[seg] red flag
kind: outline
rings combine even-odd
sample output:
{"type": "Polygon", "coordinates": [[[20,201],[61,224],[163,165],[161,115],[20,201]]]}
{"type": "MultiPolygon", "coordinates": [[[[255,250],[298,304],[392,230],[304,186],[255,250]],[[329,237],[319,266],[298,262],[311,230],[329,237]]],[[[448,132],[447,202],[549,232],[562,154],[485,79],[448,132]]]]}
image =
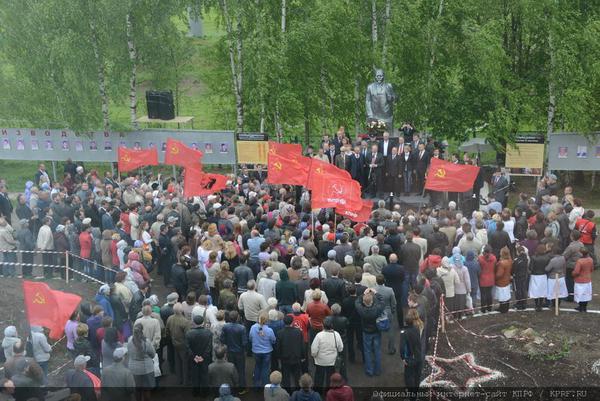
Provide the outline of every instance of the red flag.
{"type": "Polygon", "coordinates": [[[268,167],[268,182],[271,184],[286,184],[306,186],[308,181],[311,159],[301,155],[301,146],[293,144],[282,144],[274,142],[269,142],[268,167]]]}
{"type": "Polygon", "coordinates": [[[203,172],[201,167],[195,166],[196,167],[189,166],[185,168],[184,187],[184,197],[203,196],[212,194],[226,188],[228,177],[224,175],[203,172]]]}
{"type": "Polygon", "coordinates": [[[479,167],[475,166],[455,164],[436,158],[432,158],[428,169],[425,189],[436,191],[459,192],[465,192],[471,190],[479,171],[479,167]]]}
{"type": "Polygon", "coordinates": [[[203,156],[203,153],[199,150],[192,149],[180,141],[170,138],[168,138],[166,146],[166,152],[164,162],[164,164],[171,165],[176,165],[184,167],[191,165],[196,165],[200,163],[203,156]]]}
{"type": "Polygon", "coordinates": [[[322,174],[317,180],[313,181],[314,186],[312,189],[312,208],[342,207],[348,210],[360,210],[363,206],[361,195],[361,189],[360,185],[357,181],[347,178],[342,173],[322,174]]]}
{"type": "Polygon", "coordinates": [[[75,294],[68,293],[51,289],[47,284],[41,282],[23,281],[23,287],[25,307],[26,312],[30,325],[38,325],[50,329],[49,338],[56,340],[61,338],[64,332],[64,327],[69,318],[81,301],[81,297],[75,294]]]}
{"type": "Polygon", "coordinates": [[[129,171],[144,166],[154,166],[158,165],[158,156],[156,148],[142,150],[128,149],[124,147],[118,147],[118,167],[120,171],[129,171]]]}
{"type": "Polygon", "coordinates": [[[361,209],[357,211],[353,211],[345,209],[346,208],[340,207],[336,208],[336,213],[342,216],[344,216],[355,222],[364,222],[368,221],[371,215],[373,205],[373,201],[363,200],[363,205],[361,209]]]}
{"type": "Polygon", "coordinates": [[[319,181],[319,176],[324,174],[333,175],[338,175],[344,178],[351,179],[351,175],[345,170],[339,168],[332,164],[316,159],[312,158],[311,160],[310,171],[307,186],[309,189],[313,189],[315,185],[315,182],[319,181]]]}

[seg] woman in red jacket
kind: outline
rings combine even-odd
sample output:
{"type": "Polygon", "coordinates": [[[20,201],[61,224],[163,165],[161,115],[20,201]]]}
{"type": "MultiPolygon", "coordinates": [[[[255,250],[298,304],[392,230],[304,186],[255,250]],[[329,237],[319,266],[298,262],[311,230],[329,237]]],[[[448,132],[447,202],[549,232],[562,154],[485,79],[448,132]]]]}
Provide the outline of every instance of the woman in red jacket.
{"type": "Polygon", "coordinates": [[[486,245],[482,254],[478,258],[481,270],[479,281],[481,297],[481,313],[492,312],[492,290],[495,284],[495,272],[496,258],[490,245],[486,245]]]}
{"type": "Polygon", "coordinates": [[[582,247],[580,251],[582,256],[576,263],[575,267],[572,273],[574,280],[574,301],[580,305],[574,309],[583,312],[587,312],[587,305],[590,300],[591,302],[592,294],[592,274],[594,267],[594,263],[592,257],[590,257],[588,248],[582,247]]]}
{"type": "Polygon", "coordinates": [[[499,309],[500,313],[507,313],[509,309],[509,305],[511,297],[511,284],[513,263],[509,248],[505,246],[500,251],[500,260],[496,263],[495,280],[495,286],[496,298],[500,304],[499,309]]]}
{"type": "Polygon", "coordinates": [[[80,250],[80,255],[79,255],[82,259],[85,275],[95,276],[95,272],[93,271],[91,259],[92,245],[91,227],[90,226],[91,221],[88,217],[82,221],[83,224],[82,231],[79,236],[80,250]]]}

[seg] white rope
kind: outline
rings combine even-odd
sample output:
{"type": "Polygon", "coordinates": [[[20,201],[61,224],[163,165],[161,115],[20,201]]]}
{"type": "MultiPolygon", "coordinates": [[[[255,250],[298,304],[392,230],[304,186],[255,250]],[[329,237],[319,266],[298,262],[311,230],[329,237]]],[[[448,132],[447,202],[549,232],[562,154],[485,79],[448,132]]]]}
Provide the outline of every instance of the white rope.
{"type": "Polygon", "coordinates": [[[70,255],[81,260],[86,261],[93,264],[98,267],[100,267],[106,270],[112,271],[113,272],[118,273],[119,271],[100,264],[96,262],[91,260],[69,252],[69,256],[70,255]]]}
{"type": "Polygon", "coordinates": [[[1,265],[7,265],[22,266],[39,267],[58,268],[64,268],[65,266],[60,265],[56,265],[36,264],[28,263],[10,262],[0,262],[1,265]]]}
{"type": "Polygon", "coordinates": [[[64,252],[49,250],[35,250],[31,251],[27,250],[22,250],[15,249],[11,250],[4,250],[1,252],[10,253],[23,253],[44,254],[59,254],[64,255],[64,252]]]}
{"type": "Polygon", "coordinates": [[[106,284],[106,283],[102,281],[88,275],[77,270],[73,269],[69,267],[68,270],[80,275],[83,276],[88,279],[96,282],[100,284],[106,284]]]}

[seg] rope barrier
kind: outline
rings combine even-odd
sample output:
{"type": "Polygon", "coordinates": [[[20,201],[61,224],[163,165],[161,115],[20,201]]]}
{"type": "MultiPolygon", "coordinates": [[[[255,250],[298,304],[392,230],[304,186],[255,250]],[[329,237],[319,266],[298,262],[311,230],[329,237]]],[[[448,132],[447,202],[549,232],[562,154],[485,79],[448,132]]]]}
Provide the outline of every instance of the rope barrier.
{"type": "Polygon", "coordinates": [[[78,259],[85,261],[87,261],[94,264],[95,266],[100,267],[106,270],[111,271],[115,273],[118,273],[119,271],[100,264],[94,261],[80,256],[70,252],[68,252],[69,254],[70,255],[78,259]]]}
{"type": "Polygon", "coordinates": [[[64,368],[73,362],[69,360],[51,372],[47,374],[49,375],[47,376],[53,376],[57,374],[64,368]]]}
{"type": "Polygon", "coordinates": [[[35,250],[29,251],[31,250],[22,250],[14,249],[12,250],[4,250],[1,252],[12,253],[23,253],[44,254],[59,254],[63,255],[65,253],[60,251],[46,250],[35,250]]]}
{"type": "Polygon", "coordinates": [[[88,279],[96,282],[100,284],[106,284],[106,283],[93,277],[86,274],[77,270],[73,269],[69,267],[66,267],[66,270],[71,271],[82,276],[83,276],[88,279]]]}
{"type": "Polygon", "coordinates": [[[59,265],[53,265],[37,264],[29,263],[9,262],[0,262],[1,265],[5,265],[22,266],[39,267],[58,268],[62,269],[65,266],[59,265]]]}

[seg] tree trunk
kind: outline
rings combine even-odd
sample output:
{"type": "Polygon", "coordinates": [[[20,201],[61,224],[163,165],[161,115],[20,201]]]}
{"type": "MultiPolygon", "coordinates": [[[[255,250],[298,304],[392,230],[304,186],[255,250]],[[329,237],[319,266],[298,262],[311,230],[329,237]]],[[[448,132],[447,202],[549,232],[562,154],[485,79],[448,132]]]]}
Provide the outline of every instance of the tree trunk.
{"type": "Polygon", "coordinates": [[[278,100],[276,100],[275,107],[275,113],[274,118],[276,133],[276,137],[278,142],[282,142],[282,135],[283,135],[280,121],[279,104],[278,100]]]}
{"type": "Polygon", "coordinates": [[[552,27],[549,27],[548,45],[550,58],[550,71],[548,75],[548,99],[547,122],[547,139],[554,131],[555,111],[556,107],[555,86],[554,81],[553,74],[555,67],[554,45],[551,31],[552,27]]]}
{"type": "Polygon", "coordinates": [[[94,13],[90,8],[89,15],[90,39],[97,69],[98,85],[102,105],[101,107],[103,119],[103,127],[104,131],[110,131],[109,102],[106,87],[106,82],[104,64],[100,50],[97,30],[94,13]]]}
{"type": "Polygon", "coordinates": [[[226,29],[228,37],[228,46],[234,94],[236,101],[236,132],[243,132],[244,114],[242,92],[242,62],[241,55],[242,51],[241,28],[241,23],[238,17],[237,32],[237,38],[235,38],[235,49],[234,46],[234,36],[231,18],[227,4],[227,0],[220,0],[220,4],[225,20],[226,29]],[[237,53],[237,63],[236,60],[236,51],[237,53]]]}
{"type": "Polygon", "coordinates": [[[359,79],[357,76],[354,81],[354,94],[355,110],[354,115],[355,135],[357,139],[359,135],[359,130],[361,118],[361,107],[360,88],[360,84],[359,79]]]}
{"type": "Polygon", "coordinates": [[[324,132],[328,126],[327,107],[327,91],[326,74],[325,69],[323,65],[321,65],[320,74],[321,92],[322,96],[321,97],[322,119],[322,126],[324,132]]]}
{"type": "Polygon", "coordinates": [[[381,68],[385,67],[387,62],[387,54],[388,40],[390,32],[391,4],[391,0],[386,0],[385,11],[385,18],[383,26],[383,38],[382,49],[381,68]]]}
{"type": "Polygon", "coordinates": [[[429,120],[429,110],[431,109],[432,97],[433,97],[431,85],[436,56],[437,29],[436,26],[443,12],[444,4],[444,0],[440,0],[438,10],[437,16],[433,23],[434,26],[433,35],[431,39],[430,52],[430,60],[428,73],[426,94],[427,100],[425,103],[425,123],[427,124],[429,120]]]}
{"type": "Polygon", "coordinates": [[[306,97],[304,100],[304,142],[307,147],[310,142],[310,120],[308,106],[308,100],[306,97]]]}
{"type": "MultiPolygon", "coordinates": [[[[431,47],[430,52],[430,69],[432,69],[435,63],[435,58],[436,56],[435,49],[436,51],[437,33],[438,32],[434,31],[432,39],[431,47]]],[[[440,0],[437,17],[436,18],[435,23],[437,23],[443,12],[444,4],[444,0],[440,0]]]]}
{"type": "Polygon", "coordinates": [[[259,130],[260,128],[260,133],[264,133],[265,131],[265,103],[261,95],[261,101],[260,120],[260,125],[259,130]]]}
{"type": "Polygon", "coordinates": [[[286,25],[287,7],[286,0],[281,0],[281,32],[284,33],[286,32],[286,25]]]}
{"type": "Polygon", "coordinates": [[[376,45],[378,38],[377,14],[377,5],[376,0],[371,0],[371,35],[373,51],[375,52],[376,45]]]}
{"type": "Polygon", "coordinates": [[[138,129],[137,116],[137,93],[136,89],[137,73],[137,54],[133,36],[133,17],[131,11],[126,14],[126,30],[128,51],[131,64],[130,87],[129,100],[130,98],[130,116],[131,124],[134,129],[138,129]]]}

